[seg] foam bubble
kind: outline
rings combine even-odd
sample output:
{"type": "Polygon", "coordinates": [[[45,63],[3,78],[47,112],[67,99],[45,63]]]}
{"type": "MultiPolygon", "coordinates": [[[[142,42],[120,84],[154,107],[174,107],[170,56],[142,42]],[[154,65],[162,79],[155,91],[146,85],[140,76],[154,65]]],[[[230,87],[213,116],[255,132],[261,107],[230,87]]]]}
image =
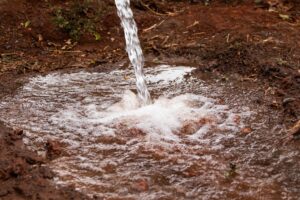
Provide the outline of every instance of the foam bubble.
{"type": "Polygon", "coordinates": [[[173,69],[172,70],[168,70],[169,66],[167,65],[161,65],[159,68],[155,69],[154,68],[155,74],[151,74],[147,75],[146,80],[150,83],[169,84],[167,83],[174,82],[179,83],[183,81],[184,80],[184,76],[192,71],[195,68],[187,67],[173,67],[173,69]]]}
{"type": "Polygon", "coordinates": [[[102,135],[111,133],[113,129],[118,129],[120,124],[128,129],[136,128],[147,134],[147,141],[157,141],[161,140],[168,141],[180,141],[178,134],[180,135],[184,127],[188,129],[189,139],[197,139],[214,126],[216,126],[223,131],[228,130],[236,130],[242,125],[234,122],[234,112],[229,110],[228,106],[216,104],[214,99],[208,98],[200,95],[188,94],[181,95],[171,98],[161,97],[155,100],[153,104],[141,107],[137,96],[132,92],[128,90],[124,94],[122,100],[103,110],[94,104],[90,104],[86,106],[76,106],[63,110],[52,116],[49,120],[51,124],[59,126],[61,125],[65,132],[79,132],[83,137],[90,133],[97,135],[100,131],[102,135]]]}
{"type": "MultiPolygon", "coordinates": [[[[79,72],[68,74],[53,73],[46,76],[39,76],[31,78],[27,84],[14,96],[3,99],[0,105],[0,118],[10,125],[19,127],[26,131],[26,144],[37,149],[41,146],[50,138],[66,144],[69,155],[53,161],[52,167],[60,176],[58,183],[63,184],[75,184],[78,189],[87,190],[90,194],[96,187],[115,187],[116,182],[140,173],[148,174],[143,169],[138,167],[139,163],[135,160],[128,166],[128,160],[133,156],[138,157],[140,149],[144,148],[149,151],[155,148],[175,149],[177,153],[173,156],[184,161],[177,163],[183,166],[186,160],[198,159],[200,155],[194,155],[189,151],[202,146],[207,146],[212,150],[219,150],[223,148],[222,141],[230,138],[242,128],[244,119],[250,116],[249,108],[244,107],[240,110],[220,103],[217,99],[206,97],[205,93],[212,93],[204,83],[192,78],[184,79],[185,75],[190,72],[193,68],[158,66],[160,67],[146,69],[147,79],[150,91],[156,97],[151,105],[141,107],[136,94],[132,92],[135,88],[134,74],[129,70],[120,70],[104,73],[79,72]],[[121,166],[122,170],[112,178],[112,175],[104,173],[107,165],[121,166]],[[100,181],[95,180],[95,177],[88,177],[96,170],[104,174],[98,177],[100,181]],[[190,145],[194,143],[198,144],[196,146],[190,145]]],[[[144,164],[151,161],[146,159],[144,164]]],[[[120,186],[120,190],[124,188],[120,186]]]]}

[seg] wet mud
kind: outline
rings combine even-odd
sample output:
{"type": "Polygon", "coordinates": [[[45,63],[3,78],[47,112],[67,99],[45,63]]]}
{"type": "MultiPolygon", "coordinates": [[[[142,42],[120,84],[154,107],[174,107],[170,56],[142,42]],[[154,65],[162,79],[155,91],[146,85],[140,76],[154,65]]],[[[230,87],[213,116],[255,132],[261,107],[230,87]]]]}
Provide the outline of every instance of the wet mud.
{"type": "Polygon", "coordinates": [[[22,140],[24,136],[23,130],[13,130],[6,127],[1,122],[0,127],[0,134],[1,132],[0,141],[0,199],[6,200],[19,199],[90,199],[85,195],[81,194],[71,187],[67,187],[58,189],[56,185],[52,181],[55,175],[51,169],[46,164],[50,161],[39,156],[34,152],[27,149],[22,140]]]}

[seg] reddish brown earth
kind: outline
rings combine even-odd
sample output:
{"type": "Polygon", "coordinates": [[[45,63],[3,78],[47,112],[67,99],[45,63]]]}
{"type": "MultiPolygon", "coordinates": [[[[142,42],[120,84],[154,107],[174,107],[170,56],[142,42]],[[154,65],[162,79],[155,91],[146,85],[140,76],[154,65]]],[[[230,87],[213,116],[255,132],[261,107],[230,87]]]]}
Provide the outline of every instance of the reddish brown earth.
{"type": "MultiPolygon", "coordinates": [[[[277,109],[281,114],[281,122],[289,127],[295,127],[287,145],[299,146],[299,141],[295,139],[299,136],[300,102],[300,3],[296,0],[280,1],[272,7],[273,12],[269,12],[270,6],[267,1],[258,5],[249,0],[242,3],[238,1],[212,1],[207,7],[200,1],[144,1],[148,6],[141,5],[138,1],[133,1],[134,12],[140,32],[140,37],[146,57],[147,65],[163,62],[171,64],[184,64],[198,67],[194,75],[201,78],[212,79],[219,77],[242,80],[251,85],[254,81],[262,84],[266,94],[271,96],[267,103],[271,109],[277,109]]],[[[0,54],[0,97],[13,92],[22,84],[18,78],[36,73],[46,73],[54,70],[70,68],[92,68],[98,65],[127,61],[124,46],[123,32],[119,24],[114,5],[111,0],[95,5],[101,7],[102,11],[99,15],[96,28],[101,36],[101,41],[95,41],[93,37],[87,34],[83,35],[76,45],[68,43],[69,36],[54,25],[53,20],[53,9],[58,6],[68,8],[71,1],[5,0],[0,0],[0,54]],[[26,21],[30,21],[30,26],[24,27],[26,21]]],[[[66,189],[56,188],[52,184],[53,174],[47,167],[47,160],[40,158],[25,148],[21,140],[21,136],[1,124],[0,133],[0,199],[82,199],[86,198],[70,188],[66,189]]],[[[138,190],[145,190],[148,186],[141,180],[137,185],[138,190]]],[[[55,144],[49,143],[45,148],[57,151],[55,144]]],[[[52,151],[48,157],[56,158],[52,151]]]]}
{"type": "MultiPolygon", "coordinates": [[[[47,160],[38,156],[33,152],[27,150],[22,141],[22,130],[16,130],[14,131],[6,127],[1,122],[0,127],[1,132],[0,139],[0,199],[2,200],[8,199],[12,200],[25,199],[79,199],[77,200],[86,199],[90,199],[85,196],[77,192],[72,188],[62,188],[58,189],[51,182],[54,176],[53,172],[46,166],[47,160]]],[[[51,154],[54,152],[47,151],[51,154]]]]}

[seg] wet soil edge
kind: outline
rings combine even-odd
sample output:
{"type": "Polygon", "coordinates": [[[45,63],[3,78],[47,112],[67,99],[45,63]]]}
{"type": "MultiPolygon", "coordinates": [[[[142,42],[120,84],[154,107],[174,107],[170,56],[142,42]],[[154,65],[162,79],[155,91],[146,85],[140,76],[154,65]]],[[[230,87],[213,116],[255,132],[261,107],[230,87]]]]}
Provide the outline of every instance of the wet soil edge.
{"type": "Polygon", "coordinates": [[[46,165],[49,160],[41,157],[26,148],[22,140],[23,136],[23,130],[13,130],[7,127],[2,123],[0,122],[0,200],[37,199],[74,199],[79,200],[86,199],[90,199],[90,198],[76,191],[71,187],[67,187],[59,188],[53,184],[53,179],[55,175],[46,165]]]}

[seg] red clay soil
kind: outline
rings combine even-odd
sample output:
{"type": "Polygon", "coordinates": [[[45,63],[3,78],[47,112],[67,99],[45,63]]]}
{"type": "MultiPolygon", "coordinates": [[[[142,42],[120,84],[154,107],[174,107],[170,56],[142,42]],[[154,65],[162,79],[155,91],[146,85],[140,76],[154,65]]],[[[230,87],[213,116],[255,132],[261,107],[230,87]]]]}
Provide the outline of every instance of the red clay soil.
{"type": "Polygon", "coordinates": [[[27,150],[22,141],[22,131],[18,130],[14,131],[7,128],[1,123],[0,126],[0,199],[6,200],[31,199],[76,199],[80,200],[89,198],[77,192],[71,188],[57,188],[51,181],[55,174],[46,166],[47,160],[38,156],[33,152],[27,150]]]}
{"type": "MultiPolygon", "coordinates": [[[[191,65],[198,67],[194,74],[198,77],[210,76],[210,80],[220,76],[230,78],[235,75],[249,82],[255,81],[263,84],[266,92],[272,95],[269,105],[272,109],[276,109],[282,113],[282,124],[292,127],[300,118],[300,3],[296,1],[270,1],[264,0],[257,4],[250,0],[246,1],[240,1],[210,0],[208,5],[204,5],[203,1],[146,1],[142,4],[137,0],[133,4],[135,17],[140,31],[140,37],[146,57],[147,65],[158,63],[180,64],[191,65]]],[[[87,10],[97,17],[96,28],[102,38],[97,42],[91,34],[84,34],[79,41],[68,41],[70,36],[53,23],[54,12],[57,7],[69,9],[72,1],[8,0],[0,0],[0,85],[1,97],[12,92],[22,84],[16,80],[20,77],[33,73],[46,73],[54,70],[79,67],[90,68],[104,63],[108,64],[124,61],[128,62],[124,50],[124,42],[122,29],[112,0],[106,1],[99,1],[93,6],[101,8],[101,12],[96,14],[95,10],[87,10]]],[[[53,173],[43,164],[47,162],[26,149],[22,143],[20,132],[13,132],[1,124],[0,129],[0,199],[82,199],[87,198],[71,189],[59,189],[52,185],[53,173]]]]}

